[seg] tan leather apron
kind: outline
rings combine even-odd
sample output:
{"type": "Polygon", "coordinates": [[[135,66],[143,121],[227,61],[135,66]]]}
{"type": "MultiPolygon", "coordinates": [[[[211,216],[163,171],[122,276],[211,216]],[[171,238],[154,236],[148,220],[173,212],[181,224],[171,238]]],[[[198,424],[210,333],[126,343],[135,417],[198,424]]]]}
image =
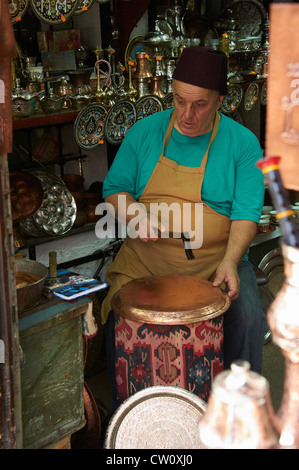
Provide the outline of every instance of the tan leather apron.
{"type": "MultiPolygon", "coordinates": [[[[181,273],[197,276],[211,281],[217,268],[225,253],[230,227],[230,221],[228,217],[218,213],[209,206],[203,202],[203,242],[200,248],[193,250],[194,259],[187,259],[182,238],[160,238],[156,241],[143,242],[138,238],[127,237],[113,262],[106,271],[106,276],[110,286],[109,292],[102,305],[102,322],[105,323],[111,307],[110,302],[112,295],[126,283],[132,280],[146,275],[181,273]]],[[[175,120],[175,113],[172,114],[165,138],[162,153],[154,170],[139,200],[149,209],[151,203],[179,203],[183,213],[183,203],[202,203],[201,196],[201,191],[209,149],[216,135],[220,119],[218,111],[217,113],[209,145],[203,158],[200,167],[185,167],[164,156],[164,151],[169,140],[175,120]]],[[[191,215],[195,221],[194,204],[191,204],[191,215]]],[[[169,233],[173,228],[170,220],[169,233]]]]}

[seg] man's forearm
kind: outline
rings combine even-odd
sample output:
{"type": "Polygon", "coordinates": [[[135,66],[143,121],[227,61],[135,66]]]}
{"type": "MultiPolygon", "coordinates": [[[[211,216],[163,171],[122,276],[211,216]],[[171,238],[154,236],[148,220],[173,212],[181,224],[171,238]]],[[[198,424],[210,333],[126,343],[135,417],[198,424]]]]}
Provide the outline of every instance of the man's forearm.
{"type": "Polygon", "coordinates": [[[224,258],[225,261],[229,261],[238,264],[241,260],[244,255],[247,251],[256,234],[257,229],[257,225],[255,222],[246,220],[233,220],[231,224],[230,232],[226,252],[224,258]]]}
{"type": "MultiPolygon", "coordinates": [[[[109,196],[105,198],[105,202],[112,205],[114,208],[116,218],[121,224],[128,225],[129,221],[137,214],[131,214],[128,209],[130,205],[139,203],[136,200],[130,193],[126,192],[120,192],[109,196]]],[[[140,211],[144,209],[140,203],[140,205],[140,211]]]]}

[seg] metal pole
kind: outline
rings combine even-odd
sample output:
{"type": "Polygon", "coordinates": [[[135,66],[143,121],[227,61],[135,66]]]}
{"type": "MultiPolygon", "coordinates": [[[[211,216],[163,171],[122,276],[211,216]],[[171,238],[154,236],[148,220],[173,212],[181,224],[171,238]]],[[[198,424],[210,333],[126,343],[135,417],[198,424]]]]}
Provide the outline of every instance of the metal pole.
{"type": "Polygon", "coordinates": [[[14,275],[14,251],[12,221],[10,215],[9,183],[7,161],[6,155],[2,154],[0,157],[0,338],[1,342],[0,363],[0,448],[8,449],[19,448],[22,440],[20,376],[19,360],[18,323],[16,301],[16,291],[14,275]]]}

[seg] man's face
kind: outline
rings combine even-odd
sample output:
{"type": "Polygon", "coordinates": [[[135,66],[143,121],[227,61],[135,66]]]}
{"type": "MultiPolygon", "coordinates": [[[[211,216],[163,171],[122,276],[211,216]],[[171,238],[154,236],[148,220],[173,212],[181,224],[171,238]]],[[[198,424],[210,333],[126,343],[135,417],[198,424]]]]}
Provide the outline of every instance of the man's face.
{"type": "Polygon", "coordinates": [[[211,90],[184,83],[180,81],[174,80],[173,85],[173,89],[174,105],[177,119],[175,125],[178,131],[185,135],[192,137],[204,134],[208,132],[212,129],[215,116],[215,112],[219,109],[223,98],[216,90],[211,90]]]}

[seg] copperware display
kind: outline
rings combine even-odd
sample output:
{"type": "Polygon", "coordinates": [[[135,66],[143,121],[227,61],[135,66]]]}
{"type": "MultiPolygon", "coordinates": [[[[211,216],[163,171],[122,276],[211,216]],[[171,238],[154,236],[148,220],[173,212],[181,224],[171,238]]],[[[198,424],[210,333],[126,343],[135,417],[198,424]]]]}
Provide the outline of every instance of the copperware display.
{"type": "Polygon", "coordinates": [[[112,298],[111,303],[115,316],[116,378],[118,385],[117,395],[120,403],[137,391],[154,385],[170,385],[193,391],[201,399],[207,400],[213,379],[223,368],[223,314],[229,307],[230,301],[227,295],[218,288],[213,287],[210,282],[191,276],[175,274],[148,276],[128,282],[112,298]]]}

